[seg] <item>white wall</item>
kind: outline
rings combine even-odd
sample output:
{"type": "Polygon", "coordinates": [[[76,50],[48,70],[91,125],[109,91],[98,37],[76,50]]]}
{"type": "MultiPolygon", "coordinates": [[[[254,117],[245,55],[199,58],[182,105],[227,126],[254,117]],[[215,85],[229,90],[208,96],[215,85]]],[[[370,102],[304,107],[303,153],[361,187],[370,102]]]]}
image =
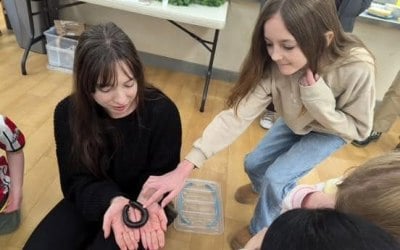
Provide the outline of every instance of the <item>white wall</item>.
{"type": "Polygon", "coordinates": [[[355,26],[353,33],[363,40],[364,42],[376,57],[377,72],[376,89],[376,94],[377,100],[382,100],[384,94],[391,84],[398,71],[400,70],[400,24],[396,27],[389,25],[385,25],[381,23],[373,22],[358,17],[355,26]]]}
{"type": "MultiPolygon", "coordinates": [[[[109,8],[89,4],[86,4],[64,9],[61,14],[61,18],[83,21],[88,24],[93,24],[101,22],[112,21],[121,27],[133,40],[138,50],[150,53],[199,64],[208,65],[209,57],[209,52],[189,36],[165,20],[147,16],[109,8]]],[[[258,0],[232,0],[228,13],[226,25],[224,29],[220,31],[219,40],[214,63],[214,67],[220,69],[237,72],[249,47],[252,30],[258,14],[260,4],[258,0]]],[[[215,31],[197,26],[183,24],[184,27],[205,38],[211,42],[215,31]]]]}

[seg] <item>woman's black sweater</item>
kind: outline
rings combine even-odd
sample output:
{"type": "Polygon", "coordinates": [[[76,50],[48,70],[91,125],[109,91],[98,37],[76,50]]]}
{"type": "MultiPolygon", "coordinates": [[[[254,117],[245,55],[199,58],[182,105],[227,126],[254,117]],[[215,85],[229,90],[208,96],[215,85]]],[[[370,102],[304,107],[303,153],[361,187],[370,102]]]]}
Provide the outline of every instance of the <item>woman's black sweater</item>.
{"type": "Polygon", "coordinates": [[[109,163],[107,170],[108,178],[98,178],[83,166],[76,166],[71,159],[72,135],[69,121],[71,113],[71,97],[67,97],[56,106],[54,117],[54,125],[57,157],[62,191],[65,198],[73,202],[78,210],[89,221],[101,221],[105,212],[109,207],[111,199],[117,196],[122,195],[130,199],[136,199],[139,194],[144,183],[150,175],[161,175],[175,169],[180,160],[181,136],[181,123],[179,113],[173,102],[158,90],[145,91],[144,105],[129,116],[118,119],[111,119],[111,124],[122,137],[122,141],[117,149],[111,148],[107,155],[109,163]]]}

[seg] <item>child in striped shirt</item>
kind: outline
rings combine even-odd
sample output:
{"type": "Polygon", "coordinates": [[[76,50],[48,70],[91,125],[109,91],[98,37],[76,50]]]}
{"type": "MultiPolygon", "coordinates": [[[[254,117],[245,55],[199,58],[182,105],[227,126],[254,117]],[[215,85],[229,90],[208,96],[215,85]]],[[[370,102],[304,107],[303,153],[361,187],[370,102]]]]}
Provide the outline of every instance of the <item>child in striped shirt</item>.
{"type": "Polygon", "coordinates": [[[5,151],[5,156],[0,155],[0,235],[10,233],[16,230],[20,223],[20,213],[22,198],[22,189],[24,169],[24,156],[22,148],[25,146],[25,139],[22,133],[10,119],[0,114],[0,148],[5,151]]]}

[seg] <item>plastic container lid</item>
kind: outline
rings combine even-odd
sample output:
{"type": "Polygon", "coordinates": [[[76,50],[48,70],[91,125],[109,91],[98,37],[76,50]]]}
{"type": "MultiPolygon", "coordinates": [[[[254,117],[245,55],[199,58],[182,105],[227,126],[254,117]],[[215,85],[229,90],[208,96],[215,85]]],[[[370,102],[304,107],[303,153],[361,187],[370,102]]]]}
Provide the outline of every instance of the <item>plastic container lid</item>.
{"type": "Polygon", "coordinates": [[[174,222],[174,226],[176,230],[189,232],[209,234],[220,234],[224,232],[223,213],[221,197],[220,186],[217,182],[196,179],[187,179],[184,187],[175,200],[176,208],[178,212],[178,215],[174,222]]]}

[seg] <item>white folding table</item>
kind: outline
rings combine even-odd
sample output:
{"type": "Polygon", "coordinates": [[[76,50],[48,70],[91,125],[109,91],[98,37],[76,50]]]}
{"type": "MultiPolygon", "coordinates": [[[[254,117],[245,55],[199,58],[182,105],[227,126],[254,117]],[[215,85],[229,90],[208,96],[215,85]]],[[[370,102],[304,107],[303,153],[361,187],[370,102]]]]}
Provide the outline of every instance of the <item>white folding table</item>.
{"type": "Polygon", "coordinates": [[[207,94],[212,74],[214,58],[218,41],[219,30],[224,28],[227,16],[228,8],[228,1],[218,7],[212,7],[193,4],[186,6],[175,6],[170,4],[167,6],[163,6],[161,2],[156,0],[79,0],[82,2],[113,8],[145,15],[167,20],[196,40],[207,49],[210,53],[208,68],[206,75],[205,80],[200,108],[200,112],[204,112],[205,103],[207,98],[207,94]],[[213,40],[209,41],[202,38],[180,25],[178,22],[213,29],[215,30],[213,40]]]}

